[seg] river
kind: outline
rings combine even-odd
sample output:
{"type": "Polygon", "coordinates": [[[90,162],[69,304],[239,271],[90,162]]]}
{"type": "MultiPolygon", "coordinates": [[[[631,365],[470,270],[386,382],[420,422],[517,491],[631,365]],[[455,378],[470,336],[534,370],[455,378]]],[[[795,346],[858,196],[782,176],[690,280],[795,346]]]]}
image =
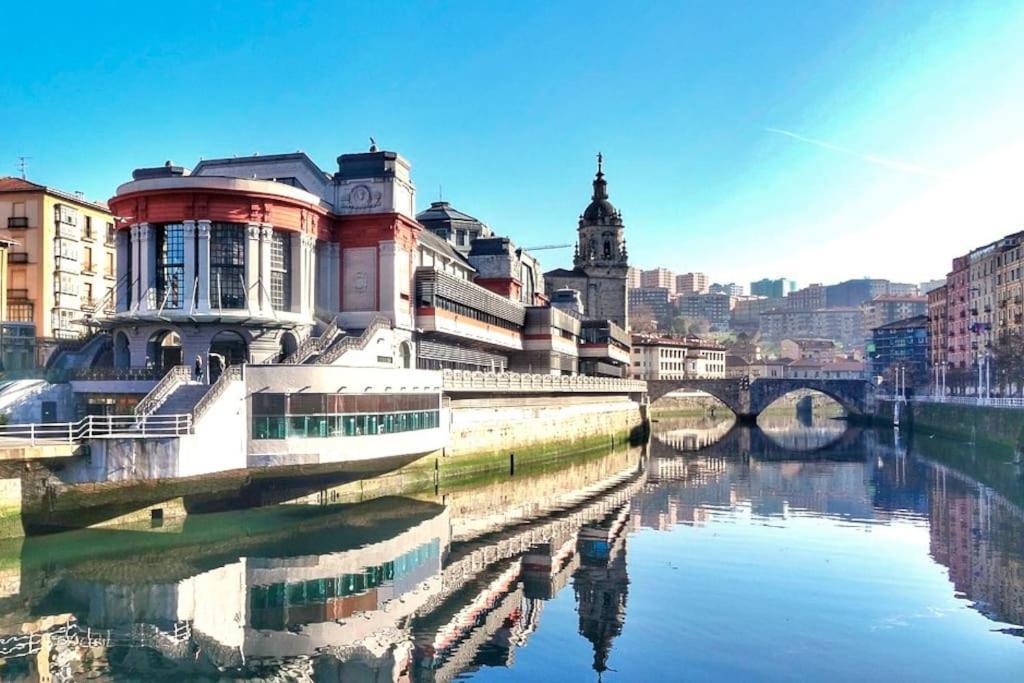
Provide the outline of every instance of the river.
{"type": "Polygon", "coordinates": [[[797,680],[1024,681],[1024,474],[1012,457],[930,435],[852,428],[840,420],[780,414],[763,416],[760,429],[740,428],[723,418],[668,418],[657,421],[648,445],[576,455],[559,464],[539,465],[431,491],[343,505],[294,505],[200,516],[126,528],[85,530],[0,544],[0,680],[119,680],[444,681],[457,679],[554,681],[797,680]]]}

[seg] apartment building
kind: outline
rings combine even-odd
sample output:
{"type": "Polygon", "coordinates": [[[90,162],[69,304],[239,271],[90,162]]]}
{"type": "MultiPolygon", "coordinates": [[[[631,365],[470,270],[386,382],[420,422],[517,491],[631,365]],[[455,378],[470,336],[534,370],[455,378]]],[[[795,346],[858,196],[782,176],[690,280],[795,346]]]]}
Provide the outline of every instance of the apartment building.
{"type": "Polygon", "coordinates": [[[113,293],[116,280],[114,218],[105,204],[87,200],[79,195],[18,178],[0,177],[0,238],[12,242],[9,254],[9,276],[6,286],[5,317],[8,321],[33,324],[35,337],[40,341],[41,361],[57,340],[78,338],[85,333],[90,320],[114,311],[113,293]]]}

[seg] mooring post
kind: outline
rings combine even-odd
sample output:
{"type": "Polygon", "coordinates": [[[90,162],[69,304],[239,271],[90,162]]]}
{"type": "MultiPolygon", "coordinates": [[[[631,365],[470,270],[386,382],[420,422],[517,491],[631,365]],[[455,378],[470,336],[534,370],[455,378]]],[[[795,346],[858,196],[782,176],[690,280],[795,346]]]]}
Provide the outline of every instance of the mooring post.
{"type": "Polygon", "coordinates": [[[510,476],[514,476],[515,470],[514,452],[510,452],[509,457],[509,470],[510,476]]]}

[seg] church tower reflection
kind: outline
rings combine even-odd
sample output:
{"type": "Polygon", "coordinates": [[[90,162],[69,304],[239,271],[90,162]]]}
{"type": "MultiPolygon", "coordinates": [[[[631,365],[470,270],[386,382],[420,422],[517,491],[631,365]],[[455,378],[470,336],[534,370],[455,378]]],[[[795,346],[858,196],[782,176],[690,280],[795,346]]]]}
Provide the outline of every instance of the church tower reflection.
{"type": "Polygon", "coordinates": [[[581,529],[577,545],[581,562],[573,577],[573,585],[579,618],[579,631],[592,645],[594,651],[593,668],[600,676],[607,668],[613,639],[621,634],[624,625],[629,584],[626,557],[627,522],[629,517],[629,505],[612,513],[598,524],[585,526],[581,529]]]}

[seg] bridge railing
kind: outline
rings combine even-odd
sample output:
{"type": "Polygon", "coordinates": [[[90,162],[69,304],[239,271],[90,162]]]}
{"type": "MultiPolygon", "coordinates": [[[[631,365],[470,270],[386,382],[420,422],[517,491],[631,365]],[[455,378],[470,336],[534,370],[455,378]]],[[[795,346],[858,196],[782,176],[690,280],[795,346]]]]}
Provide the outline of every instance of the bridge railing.
{"type": "Polygon", "coordinates": [[[476,371],[454,370],[443,370],[443,389],[447,392],[472,391],[487,391],[516,393],[529,392],[629,393],[645,393],[648,387],[645,381],[619,378],[575,375],[555,375],[506,372],[502,373],[488,373],[476,371]]]}

